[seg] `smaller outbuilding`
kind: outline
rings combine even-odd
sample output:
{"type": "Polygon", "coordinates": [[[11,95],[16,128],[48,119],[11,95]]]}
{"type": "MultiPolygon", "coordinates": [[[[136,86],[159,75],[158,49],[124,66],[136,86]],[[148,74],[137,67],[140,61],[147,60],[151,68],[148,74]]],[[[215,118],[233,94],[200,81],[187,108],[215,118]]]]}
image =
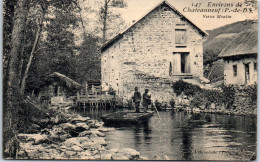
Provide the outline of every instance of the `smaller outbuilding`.
{"type": "Polygon", "coordinates": [[[60,103],[73,100],[73,96],[75,98],[77,94],[81,89],[82,86],[78,83],[70,78],[64,75],[57,72],[55,72],[53,73],[47,77],[43,84],[40,87],[39,95],[39,99],[44,100],[51,100],[52,104],[55,103],[60,103]]]}
{"type": "Polygon", "coordinates": [[[245,31],[238,34],[221,52],[218,57],[222,58],[224,61],[224,84],[227,85],[250,85],[256,83],[257,83],[257,68],[258,38],[258,32],[259,31],[250,29],[250,30],[245,31]]]}

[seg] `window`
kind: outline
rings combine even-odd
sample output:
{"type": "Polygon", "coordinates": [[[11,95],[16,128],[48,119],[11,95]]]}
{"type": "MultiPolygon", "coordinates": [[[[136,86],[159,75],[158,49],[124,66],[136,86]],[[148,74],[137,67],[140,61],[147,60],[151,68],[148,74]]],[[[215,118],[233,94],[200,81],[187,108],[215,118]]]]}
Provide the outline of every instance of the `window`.
{"type": "Polygon", "coordinates": [[[257,71],[257,63],[254,63],[254,71],[257,71]]]}
{"type": "Polygon", "coordinates": [[[236,77],[237,75],[237,65],[233,65],[233,76],[236,77]]]}
{"type": "Polygon", "coordinates": [[[175,44],[186,44],[187,42],[186,29],[175,29],[175,44]]]}

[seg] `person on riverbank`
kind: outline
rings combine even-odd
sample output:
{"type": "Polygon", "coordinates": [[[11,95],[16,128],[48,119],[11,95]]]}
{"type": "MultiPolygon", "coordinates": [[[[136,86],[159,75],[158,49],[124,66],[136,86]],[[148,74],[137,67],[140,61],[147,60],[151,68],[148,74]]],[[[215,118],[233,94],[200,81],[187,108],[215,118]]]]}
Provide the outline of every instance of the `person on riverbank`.
{"type": "Polygon", "coordinates": [[[138,93],[138,87],[135,87],[135,89],[134,96],[132,97],[135,107],[137,113],[141,112],[140,111],[139,109],[141,100],[141,95],[139,91],[138,93]]]}
{"type": "Polygon", "coordinates": [[[147,112],[148,108],[148,105],[152,104],[151,103],[151,95],[148,94],[149,90],[147,89],[145,89],[145,93],[143,95],[143,102],[144,112],[147,112]]]}

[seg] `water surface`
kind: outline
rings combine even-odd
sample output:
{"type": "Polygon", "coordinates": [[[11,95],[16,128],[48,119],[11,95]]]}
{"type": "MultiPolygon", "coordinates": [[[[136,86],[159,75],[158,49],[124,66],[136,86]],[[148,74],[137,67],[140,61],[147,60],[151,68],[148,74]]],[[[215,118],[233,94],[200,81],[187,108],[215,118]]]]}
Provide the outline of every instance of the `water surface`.
{"type": "MultiPolygon", "coordinates": [[[[171,111],[163,111],[159,112],[161,118],[156,114],[147,121],[139,125],[121,126],[116,127],[116,130],[106,134],[106,138],[111,148],[132,148],[137,150],[144,156],[154,160],[157,156],[166,155],[172,160],[248,160],[256,158],[256,118],[247,116],[224,115],[210,114],[205,113],[199,114],[193,114],[185,112],[171,111]]],[[[110,111],[88,111],[86,112],[81,112],[84,116],[88,116],[94,119],[99,119],[101,115],[108,113],[110,111]]]]}

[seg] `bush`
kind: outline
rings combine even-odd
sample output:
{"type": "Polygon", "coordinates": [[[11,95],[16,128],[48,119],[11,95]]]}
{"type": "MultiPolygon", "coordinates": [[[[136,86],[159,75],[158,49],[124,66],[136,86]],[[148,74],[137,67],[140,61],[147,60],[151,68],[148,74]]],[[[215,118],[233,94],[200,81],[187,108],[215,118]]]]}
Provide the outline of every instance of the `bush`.
{"type": "Polygon", "coordinates": [[[202,91],[200,87],[196,85],[191,84],[183,81],[184,80],[180,80],[176,81],[174,84],[173,82],[173,87],[172,85],[174,91],[178,97],[181,93],[183,93],[188,96],[192,96],[196,93],[202,91]]]}
{"type": "Polygon", "coordinates": [[[229,86],[222,85],[223,94],[222,95],[222,101],[226,106],[226,108],[231,108],[234,102],[235,98],[235,89],[233,85],[229,85],[229,86]]]}
{"type": "Polygon", "coordinates": [[[194,107],[199,107],[204,104],[206,104],[207,101],[206,100],[203,96],[203,93],[196,93],[196,95],[194,95],[190,103],[191,106],[194,107]]]}
{"type": "Polygon", "coordinates": [[[133,103],[132,99],[128,99],[127,101],[127,105],[129,109],[133,109],[134,107],[133,108],[133,103]]]}
{"type": "MultiPolygon", "coordinates": [[[[190,104],[195,107],[199,107],[204,104],[207,105],[211,105],[209,104],[214,103],[217,105],[222,105],[223,102],[226,106],[227,107],[232,107],[233,104],[235,99],[235,90],[233,86],[228,86],[222,85],[222,91],[217,90],[213,90],[201,89],[199,86],[188,83],[183,81],[184,80],[180,80],[176,82],[172,86],[177,96],[183,93],[188,96],[191,97],[192,95],[192,99],[190,104]]],[[[256,95],[257,87],[255,86],[252,87],[247,90],[252,99],[256,101],[257,96],[256,95]]]]}
{"type": "Polygon", "coordinates": [[[155,101],[155,105],[157,109],[161,109],[162,104],[157,100],[155,101]]]}
{"type": "Polygon", "coordinates": [[[257,101],[257,85],[255,84],[250,86],[249,86],[243,90],[246,92],[247,96],[249,96],[251,100],[251,102],[256,103],[257,101]]]}
{"type": "Polygon", "coordinates": [[[174,108],[175,106],[175,100],[173,99],[171,99],[170,102],[171,107],[174,108]]]}

